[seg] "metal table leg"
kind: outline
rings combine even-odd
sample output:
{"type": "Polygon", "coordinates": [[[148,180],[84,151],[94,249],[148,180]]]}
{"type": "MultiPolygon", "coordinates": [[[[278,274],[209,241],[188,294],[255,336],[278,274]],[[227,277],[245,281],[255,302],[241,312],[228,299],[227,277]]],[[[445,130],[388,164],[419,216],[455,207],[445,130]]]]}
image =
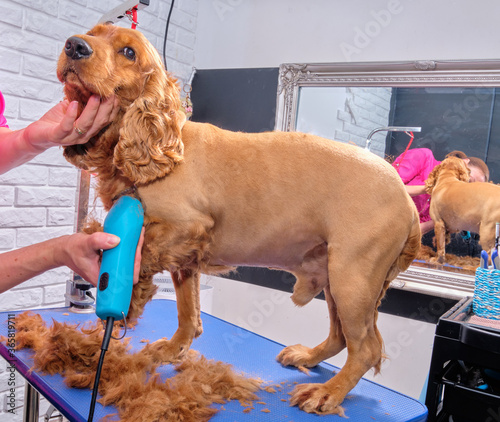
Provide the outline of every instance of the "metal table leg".
{"type": "Polygon", "coordinates": [[[53,416],[55,412],[59,413],[59,411],[51,404],[48,409],[44,417],[44,421],[47,422],[48,422],[51,420],[58,420],[56,421],[61,422],[63,421],[63,417],[61,414],[57,414],[54,416],[53,416]]]}
{"type": "Polygon", "coordinates": [[[38,422],[39,418],[39,394],[37,390],[28,382],[26,382],[25,389],[25,398],[24,403],[23,422],[38,422]]]}

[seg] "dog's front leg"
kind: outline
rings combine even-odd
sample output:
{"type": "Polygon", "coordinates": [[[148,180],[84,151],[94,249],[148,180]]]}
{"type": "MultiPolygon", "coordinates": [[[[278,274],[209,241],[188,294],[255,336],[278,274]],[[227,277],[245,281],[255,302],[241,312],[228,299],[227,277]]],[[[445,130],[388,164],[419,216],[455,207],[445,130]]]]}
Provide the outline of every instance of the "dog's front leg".
{"type": "Polygon", "coordinates": [[[200,310],[200,272],[197,270],[179,270],[179,271],[171,273],[176,292],[178,314],[179,328],[173,337],[172,341],[183,327],[189,330],[190,335],[189,346],[193,338],[201,335],[203,331],[200,310]]]}
{"type": "Polygon", "coordinates": [[[164,363],[177,361],[185,355],[188,351],[194,338],[198,336],[202,333],[202,329],[200,313],[199,283],[200,279],[200,273],[196,270],[180,270],[171,273],[176,293],[179,327],[170,340],[161,339],[146,347],[153,357],[154,361],[164,363]]]}

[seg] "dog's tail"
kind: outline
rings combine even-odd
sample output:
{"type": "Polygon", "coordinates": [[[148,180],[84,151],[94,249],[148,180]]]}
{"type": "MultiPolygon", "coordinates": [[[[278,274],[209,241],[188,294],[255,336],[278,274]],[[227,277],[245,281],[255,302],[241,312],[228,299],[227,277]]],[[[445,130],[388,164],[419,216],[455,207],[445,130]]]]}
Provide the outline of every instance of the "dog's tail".
{"type": "Polygon", "coordinates": [[[414,220],[407,240],[399,256],[390,268],[386,277],[384,288],[387,288],[390,282],[396,278],[399,273],[406,270],[411,264],[416,257],[421,247],[421,234],[419,216],[415,206],[414,208],[414,220]]]}
{"type": "Polygon", "coordinates": [[[409,235],[403,248],[400,254],[389,269],[375,309],[375,331],[378,339],[382,347],[382,356],[379,362],[374,366],[375,374],[380,372],[381,365],[386,356],[384,352],[383,339],[376,327],[376,323],[378,318],[378,309],[391,281],[395,279],[399,273],[406,270],[411,264],[416,257],[421,247],[421,233],[418,213],[415,206],[414,209],[414,219],[409,235]]]}

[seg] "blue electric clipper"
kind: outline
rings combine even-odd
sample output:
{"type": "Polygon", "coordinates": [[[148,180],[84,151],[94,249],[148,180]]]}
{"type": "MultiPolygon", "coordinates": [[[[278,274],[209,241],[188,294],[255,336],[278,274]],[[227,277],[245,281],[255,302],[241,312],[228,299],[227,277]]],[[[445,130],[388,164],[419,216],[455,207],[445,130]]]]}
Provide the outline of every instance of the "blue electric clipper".
{"type": "Polygon", "coordinates": [[[104,222],[104,232],[120,236],[120,243],[114,248],[103,251],[98,284],[97,288],[96,313],[99,318],[107,321],[94,383],[88,422],[92,422],[97,395],[99,380],[105,353],[108,348],[113,328],[114,321],[126,318],[129,308],[132,294],[135,256],[144,221],[144,211],[140,201],[130,196],[122,196],[115,203],[110,210],[104,222]]]}
{"type": "Polygon", "coordinates": [[[105,321],[109,316],[118,321],[127,316],[132,293],[135,255],[144,220],[144,212],[140,201],[130,196],[123,196],[118,199],[109,212],[104,223],[104,232],[116,235],[121,239],[119,244],[114,248],[103,251],[97,291],[96,308],[96,315],[105,321]]]}

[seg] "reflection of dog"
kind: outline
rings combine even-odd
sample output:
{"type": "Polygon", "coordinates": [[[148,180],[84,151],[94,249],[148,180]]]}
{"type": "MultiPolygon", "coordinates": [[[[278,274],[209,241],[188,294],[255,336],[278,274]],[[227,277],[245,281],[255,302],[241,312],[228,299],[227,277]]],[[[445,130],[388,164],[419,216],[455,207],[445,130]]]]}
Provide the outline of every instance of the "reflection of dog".
{"type": "Polygon", "coordinates": [[[426,183],[426,190],[431,196],[430,215],[435,224],[435,235],[437,251],[437,261],[444,264],[447,233],[465,230],[480,234],[480,246],[489,251],[494,247],[495,239],[495,228],[496,222],[500,222],[500,186],[489,183],[468,183],[470,172],[462,159],[455,157],[448,157],[430,173],[426,183]]]}
{"type": "Polygon", "coordinates": [[[98,194],[108,209],[117,194],[134,192],[144,204],[146,229],[140,280],[134,288],[131,315],[136,317],[153,294],[152,275],[163,270],[171,270],[177,297],[179,328],[170,341],[161,340],[149,346],[162,361],[171,361],[186,353],[194,337],[202,332],[198,297],[200,272],[216,273],[235,265],[272,267],[288,271],[298,277],[291,300],[303,306],[324,290],[331,318],[330,334],[323,343],[312,349],[299,345],[286,347],[277,358],[282,364],[311,367],[347,348],[348,358],[342,370],[326,384],[308,384],[297,386],[290,401],[308,412],[337,413],[344,398],[369,368],[381,369],[382,339],[376,325],[378,306],[391,280],[410,265],[420,246],[420,232],[417,212],[395,170],[381,159],[357,147],[303,134],[278,132],[258,134],[233,133],[207,124],[183,123],[177,84],[165,71],[158,53],[139,32],[102,24],[87,34],[69,38],[58,65],[58,74],[69,100],[78,100],[83,106],[93,92],[105,96],[115,93],[120,99],[121,111],[114,122],[84,146],[66,147],[64,153],[69,162],[98,174],[98,194]]]}

